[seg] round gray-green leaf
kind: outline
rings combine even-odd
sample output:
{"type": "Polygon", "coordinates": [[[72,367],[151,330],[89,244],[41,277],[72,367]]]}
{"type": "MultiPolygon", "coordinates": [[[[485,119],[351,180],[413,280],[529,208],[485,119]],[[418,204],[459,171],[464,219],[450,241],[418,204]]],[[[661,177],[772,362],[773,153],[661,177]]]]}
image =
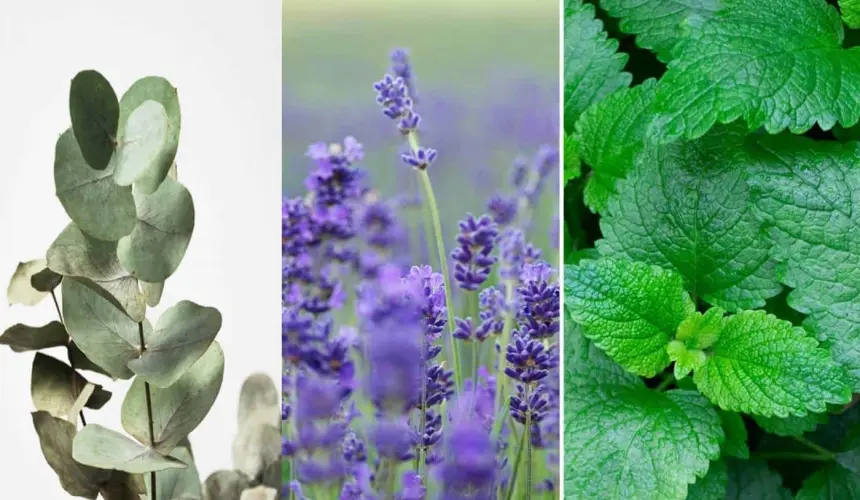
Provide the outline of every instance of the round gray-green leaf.
{"type": "Polygon", "coordinates": [[[140,280],[139,284],[141,293],[142,293],[145,300],[146,305],[150,307],[156,307],[160,302],[164,287],[164,282],[156,283],[148,283],[140,280]]]}
{"type": "Polygon", "coordinates": [[[34,327],[22,324],[16,324],[6,330],[0,337],[0,344],[7,345],[15,352],[37,351],[43,349],[54,347],[64,346],[68,343],[69,337],[63,324],[57,320],[40,327],[34,327]]]}
{"type": "Polygon", "coordinates": [[[121,266],[116,253],[117,243],[98,240],[88,236],[73,223],[68,225],[52,244],[47,253],[48,267],[61,275],[82,277],[90,279],[113,296],[133,320],[140,321],[144,319],[146,308],[146,294],[141,290],[142,285],[121,266]]]}
{"type": "Polygon", "coordinates": [[[33,276],[45,269],[47,264],[45,259],[37,259],[24,262],[20,262],[17,267],[10,281],[7,291],[7,296],[9,305],[21,304],[28,306],[33,306],[37,304],[47,296],[47,292],[38,290],[34,288],[31,281],[33,276]]]}
{"type": "Polygon", "coordinates": [[[134,200],[131,188],[116,185],[113,180],[113,172],[110,167],[100,171],[91,169],[84,158],[70,128],[57,141],[55,152],[54,175],[56,193],[66,212],[82,231],[99,240],[114,241],[129,234],[134,228],[137,218],[134,200]]]}
{"type": "Polygon", "coordinates": [[[42,452],[46,460],[57,475],[64,490],[73,496],[93,499],[97,498],[101,484],[107,481],[111,475],[109,471],[80,464],[74,460],[72,454],[73,444],[77,431],[73,424],[65,420],[53,416],[47,412],[38,411],[32,413],[33,424],[38,435],[42,452]]]}
{"type": "MultiPolygon", "coordinates": [[[[65,363],[50,356],[37,352],[33,361],[31,376],[31,395],[35,409],[42,411],[47,411],[53,416],[60,418],[67,418],[88,381],[65,363]]],[[[95,409],[101,408],[111,398],[111,393],[103,389],[101,385],[95,385],[95,390],[88,398],[86,406],[95,409]]]]}
{"type": "Polygon", "coordinates": [[[150,447],[146,447],[119,433],[97,424],[89,424],[80,430],[74,440],[72,455],[75,460],[83,464],[104,469],[113,469],[128,472],[134,474],[140,474],[174,468],[183,468],[187,466],[173,457],[163,456],[150,447]]]}
{"type": "Polygon", "coordinates": [[[77,74],[71,82],[69,105],[74,136],[86,161],[92,169],[103,170],[107,167],[115,147],[120,112],[118,99],[109,82],[99,72],[92,70],[86,70],[77,74]]]}
{"type": "Polygon", "coordinates": [[[178,182],[167,177],[155,193],[148,195],[135,190],[134,198],[136,203],[139,220],[131,233],[119,241],[117,252],[120,262],[130,275],[143,281],[154,283],[162,282],[172,275],[180,264],[190,241],[194,226],[195,215],[192,197],[188,190],[178,182]]]}
{"type": "Polygon", "coordinates": [[[167,145],[167,140],[169,129],[169,122],[165,108],[157,101],[147,100],[135,110],[129,116],[114,159],[115,163],[114,180],[119,186],[130,186],[140,178],[150,169],[158,167],[161,156],[161,152],[167,145]]]}
{"type": "Polygon", "coordinates": [[[134,374],[127,366],[128,361],[138,357],[140,349],[138,323],[131,319],[123,310],[121,305],[107,292],[92,281],[81,278],[66,278],[62,284],[63,314],[67,330],[74,341],[87,358],[101,367],[115,378],[128,379],[134,374]]]}
{"type": "MultiPolygon", "coordinates": [[[[198,471],[196,467],[190,445],[185,439],[168,455],[188,465],[186,469],[167,469],[156,473],[156,481],[158,489],[158,497],[174,500],[200,500],[202,496],[202,486],[198,471]]],[[[144,479],[148,491],[150,487],[150,476],[146,475],[144,479]]]]}
{"type": "Polygon", "coordinates": [[[158,387],[168,387],[177,381],[206,351],[212,343],[221,327],[222,319],[220,312],[215,308],[201,306],[189,301],[181,301],[166,311],[159,319],[153,331],[146,338],[146,348],[140,358],[129,362],[128,367],[142,379],[158,387]]]}
{"type": "Polygon", "coordinates": [[[170,453],[181,440],[186,437],[201,423],[213,404],[219,392],[223,378],[224,366],[224,354],[217,342],[213,342],[204,355],[172,385],[166,388],[150,387],[154,435],[154,441],[150,441],[145,390],[145,381],[141,378],[135,378],[124,400],[122,407],[122,423],[125,430],[141,442],[152,447],[160,453],[165,454],[170,453]]]}
{"type": "Polygon", "coordinates": [[[126,128],[130,116],[146,101],[156,101],[162,105],[168,119],[167,137],[164,146],[159,152],[156,158],[148,169],[144,170],[135,183],[135,188],[146,194],[150,194],[156,191],[167,176],[175,158],[178,147],[181,124],[181,114],[177,91],[167,80],[161,77],[149,76],[136,81],[126,92],[120,100],[120,115],[118,137],[126,136],[126,128]]]}

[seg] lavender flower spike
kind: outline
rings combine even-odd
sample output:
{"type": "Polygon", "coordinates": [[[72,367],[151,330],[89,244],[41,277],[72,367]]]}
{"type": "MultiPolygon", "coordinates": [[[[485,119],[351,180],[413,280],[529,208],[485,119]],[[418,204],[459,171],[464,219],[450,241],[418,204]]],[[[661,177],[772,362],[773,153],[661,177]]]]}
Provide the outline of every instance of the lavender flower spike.
{"type": "Polygon", "coordinates": [[[460,231],[457,240],[460,246],[451,253],[451,257],[455,260],[454,277],[460,287],[466,290],[475,291],[484,283],[489,276],[492,267],[497,261],[496,257],[491,255],[498,232],[496,225],[489,216],[483,215],[479,218],[475,218],[472,214],[468,214],[466,218],[459,223],[460,231]]]}

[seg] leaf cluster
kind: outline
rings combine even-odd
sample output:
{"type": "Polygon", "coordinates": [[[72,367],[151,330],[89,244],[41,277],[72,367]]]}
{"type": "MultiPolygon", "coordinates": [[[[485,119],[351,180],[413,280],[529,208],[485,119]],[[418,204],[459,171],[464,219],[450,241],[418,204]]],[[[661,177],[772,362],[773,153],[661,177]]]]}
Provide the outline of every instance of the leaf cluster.
{"type": "Polygon", "coordinates": [[[0,342],[16,352],[35,352],[31,376],[32,420],[46,460],[57,475],[63,488],[72,496],[94,499],[100,494],[106,499],[147,498],[168,500],[201,498],[202,490],[187,437],[201,423],[216,399],[223,379],[224,355],[215,338],[223,323],[219,310],[183,300],[164,311],[153,324],[146,317],[147,308],[159,305],[166,280],[175,273],[184,256],[194,228],[194,205],[189,191],[177,179],[175,163],[181,121],[177,90],[166,80],[157,76],[139,79],[119,99],[108,81],[98,71],[86,70],[73,77],[69,95],[70,126],[56,141],[54,169],[55,194],[71,220],[48,248],[44,257],[18,264],[7,293],[10,304],[36,305],[51,295],[59,318],[42,326],[13,325],[0,336],[0,342]],[[121,380],[133,379],[122,403],[121,419],[124,433],[85,421],[84,410],[99,410],[113,395],[81,374],[86,371],[121,380]],[[67,350],[67,363],[42,351],[57,347],[67,350]]]}
{"type": "Polygon", "coordinates": [[[565,490],[569,498],[699,499],[746,498],[854,498],[860,495],[860,470],[854,462],[859,428],[855,394],[860,392],[860,148],[856,133],[860,110],[860,49],[854,47],[857,2],[814,0],[567,0],[565,6],[565,366],[565,490]]]}

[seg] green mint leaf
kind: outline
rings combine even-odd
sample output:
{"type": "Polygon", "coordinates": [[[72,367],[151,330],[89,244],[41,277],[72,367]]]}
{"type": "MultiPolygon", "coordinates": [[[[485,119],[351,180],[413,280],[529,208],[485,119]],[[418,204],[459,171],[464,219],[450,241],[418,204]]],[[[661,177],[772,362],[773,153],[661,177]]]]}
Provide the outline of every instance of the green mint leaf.
{"type": "Polygon", "coordinates": [[[679,341],[683,342],[687,347],[697,349],[707,349],[715,343],[723,326],[723,318],[725,311],[718,307],[712,307],[703,314],[696,312],[688,316],[679,326],[675,338],[679,341]]]}
{"type": "Polygon", "coordinates": [[[681,277],[660,267],[634,262],[603,259],[581,261],[577,266],[565,266],[565,303],[571,318],[583,327],[583,333],[625,369],[642,376],[651,377],[664,369],[670,362],[666,349],[678,326],[694,309],[694,305],[685,291],[681,277]]]}
{"type": "Polygon", "coordinates": [[[627,55],[617,52],[618,42],[608,38],[601,21],[595,19],[595,7],[580,0],[566,0],[564,12],[564,114],[565,129],[570,130],[582,112],[591,105],[617,90],[628,86],[633,78],[630,74],[622,71],[628,59],[627,55]]]}
{"type": "Polygon", "coordinates": [[[564,135],[564,156],[563,185],[565,185],[570,181],[577,178],[581,175],[581,166],[579,154],[580,148],[579,142],[577,138],[571,135],[564,135]]]}
{"type": "Polygon", "coordinates": [[[596,243],[603,255],[646,262],[677,271],[685,280],[688,291],[695,296],[731,311],[764,307],[766,299],[779,293],[781,289],[769,251],[771,244],[760,232],[761,223],[752,209],[746,171],[750,161],[744,149],[744,132],[738,126],[718,128],[697,141],[648,148],[637,157],[635,166],[627,179],[618,183],[618,194],[611,202],[600,223],[604,239],[596,243]]]}
{"type": "Polygon", "coordinates": [[[860,28],[860,0],[839,0],[839,6],[841,10],[842,19],[846,25],[853,29],[857,29],[860,28]]]}
{"type": "Polygon", "coordinates": [[[819,425],[827,421],[827,413],[810,413],[803,416],[790,416],[785,418],[754,416],[753,417],[757,425],[767,432],[777,435],[786,437],[799,436],[812,431],[819,425]]]}
{"type": "Polygon", "coordinates": [[[724,6],[712,18],[693,30],[670,63],[657,91],[656,110],[659,115],[652,128],[655,138],[667,141],[682,137],[689,139],[700,137],[716,123],[728,123],[743,117],[751,130],[763,127],[771,134],[786,129],[797,134],[805,132],[817,124],[827,131],[837,123],[852,127],[860,117],[860,104],[856,97],[860,92],[860,48],[842,49],[843,28],[837,11],[823,0],[724,0],[724,6]]]}
{"type": "Polygon", "coordinates": [[[854,391],[860,393],[860,351],[856,348],[860,340],[860,246],[860,199],[855,195],[860,189],[860,170],[857,166],[860,155],[860,142],[842,143],[816,141],[790,136],[760,138],[757,148],[755,163],[749,180],[754,201],[759,215],[771,229],[769,233],[775,244],[772,254],[781,262],[781,282],[794,289],[788,296],[788,305],[809,316],[802,325],[828,346],[835,360],[846,368],[854,391]]]}
{"type": "Polygon", "coordinates": [[[600,0],[600,6],[612,16],[620,19],[619,28],[626,33],[636,35],[637,46],[656,52],[659,59],[664,62],[670,61],[672,48],[684,35],[682,24],[693,17],[703,20],[711,18],[722,2],[717,0],[600,0]]]}
{"type": "Polygon", "coordinates": [[[853,499],[860,498],[860,476],[832,462],[820,469],[806,479],[795,497],[795,500],[819,500],[842,499],[853,499]]]}
{"type": "Polygon", "coordinates": [[[564,341],[564,347],[565,351],[564,364],[566,371],[565,383],[568,388],[576,386],[590,387],[601,384],[612,384],[621,386],[644,387],[642,380],[637,376],[629,372],[613,361],[582,334],[580,326],[574,323],[565,308],[564,341]]]}
{"type": "Polygon", "coordinates": [[[745,459],[749,458],[749,450],[747,442],[748,434],[743,420],[740,414],[717,409],[726,438],[723,444],[722,449],[723,454],[729,456],[745,459]]]}
{"type": "Polygon", "coordinates": [[[623,498],[633,500],[671,499],[684,500],[687,496],[688,485],[705,476],[711,461],[717,459],[723,435],[716,412],[704,397],[692,391],[670,391],[661,393],[642,388],[611,385],[601,385],[580,391],[565,402],[566,423],[565,428],[565,490],[576,493],[579,498],[623,498]]]}
{"type": "Polygon", "coordinates": [[[728,460],[729,482],[726,500],[792,500],[792,493],[783,487],[781,477],[776,473],[770,470],[765,462],[760,460],[728,460]]]}
{"type": "Polygon", "coordinates": [[[847,403],[852,395],[846,383],[844,372],[832,359],[828,350],[819,348],[816,339],[806,336],[803,330],[762,311],[744,311],[725,319],[719,338],[710,350],[708,362],[694,373],[694,381],[702,393],[725,410],[768,416],[786,417],[790,415],[802,416],[809,412],[825,412],[827,403],[847,403]]]}
{"type": "Polygon", "coordinates": [[[711,463],[707,474],[689,487],[689,492],[686,500],[724,500],[726,496],[728,481],[728,474],[726,465],[723,461],[719,460],[711,463]]]}
{"type": "Polygon", "coordinates": [[[656,80],[650,79],[637,86],[620,90],[610,95],[584,112],[576,125],[576,134],[580,138],[582,160],[592,167],[592,173],[584,192],[585,204],[597,213],[605,210],[609,201],[615,194],[617,181],[626,177],[633,164],[634,156],[643,148],[645,135],[652,116],[652,109],[656,88],[656,80]]]}

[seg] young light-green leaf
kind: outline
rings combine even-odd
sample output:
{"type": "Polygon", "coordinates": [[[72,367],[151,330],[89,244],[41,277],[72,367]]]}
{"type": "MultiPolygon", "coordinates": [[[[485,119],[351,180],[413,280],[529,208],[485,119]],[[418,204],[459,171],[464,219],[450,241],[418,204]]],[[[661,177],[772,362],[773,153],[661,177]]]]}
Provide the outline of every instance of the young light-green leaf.
{"type": "Polygon", "coordinates": [[[694,305],[685,291],[681,277],[673,272],[652,265],[620,260],[582,260],[577,266],[566,266],[564,279],[565,303],[572,319],[582,325],[584,334],[624,368],[642,376],[651,377],[664,369],[670,362],[666,349],[678,326],[694,309],[694,305]]]}
{"type": "Polygon", "coordinates": [[[723,433],[716,412],[706,399],[693,391],[669,391],[661,394],[647,389],[610,385],[599,385],[569,395],[565,402],[566,423],[564,432],[565,450],[565,491],[574,498],[622,498],[634,500],[671,499],[683,500],[687,497],[688,485],[706,475],[710,460],[718,459],[723,433]]]}
{"type": "Polygon", "coordinates": [[[150,194],[156,191],[174,166],[174,160],[177,152],[181,125],[181,114],[177,90],[171,83],[162,77],[148,76],[137,81],[125,92],[120,101],[120,114],[118,132],[118,137],[124,137],[126,133],[126,127],[130,116],[145,102],[150,100],[160,103],[164,109],[168,120],[167,137],[165,143],[149,168],[145,169],[136,180],[134,188],[145,194],[150,194]]]}
{"type": "Polygon", "coordinates": [[[174,468],[183,468],[187,466],[173,457],[163,456],[150,447],[146,447],[119,433],[97,424],[89,424],[80,430],[74,440],[72,452],[73,458],[79,463],[104,469],[113,469],[135,474],[140,474],[174,468]]]}
{"type": "Polygon", "coordinates": [[[842,19],[849,28],[856,29],[860,28],[860,0],[839,0],[839,6],[841,10],[842,19]]]}
{"type": "Polygon", "coordinates": [[[119,114],[119,103],[113,88],[103,75],[93,70],[86,70],[78,73],[71,82],[69,101],[70,115],[75,138],[86,161],[91,168],[99,171],[105,170],[112,156],[116,142],[119,114]]]}
{"type": "Polygon", "coordinates": [[[652,132],[657,139],[668,141],[682,137],[688,139],[700,137],[716,123],[728,123],[743,117],[751,130],[763,127],[769,132],[774,133],[787,129],[796,134],[806,132],[816,124],[826,131],[838,123],[849,127],[857,123],[860,113],[860,48],[843,49],[842,45],[844,34],[839,13],[824,0],[723,0],[724,6],[709,20],[691,31],[690,38],[680,45],[658,87],[655,106],[659,116],[654,122],[652,132]]]}
{"type": "Polygon", "coordinates": [[[170,386],[207,351],[221,327],[222,319],[220,312],[214,308],[201,306],[189,301],[181,301],[163,313],[156,324],[154,330],[146,337],[146,350],[138,359],[130,360],[128,367],[144,380],[162,388],[170,386]]]}
{"type": "Polygon", "coordinates": [[[671,60],[672,49],[686,34],[682,25],[689,19],[694,18],[699,22],[709,19],[723,3],[719,0],[600,0],[600,6],[612,16],[620,19],[619,27],[623,32],[635,35],[637,46],[655,51],[660,60],[664,62],[671,60]]]}
{"type": "Polygon", "coordinates": [[[218,343],[214,341],[203,356],[172,385],[166,388],[150,387],[154,440],[150,441],[145,385],[144,379],[135,378],[123,402],[122,409],[122,423],[125,430],[139,441],[165,455],[169,453],[200,424],[211,408],[219,392],[223,378],[224,366],[224,355],[218,343]]]}
{"type": "Polygon", "coordinates": [[[595,19],[594,6],[578,0],[566,0],[564,12],[564,129],[570,131],[581,113],[591,105],[617,90],[628,86],[633,78],[630,74],[622,71],[627,61],[627,55],[617,52],[619,42],[607,38],[602,22],[595,19]]]}
{"type": "Polygon", "coordinates": [[[149,195],[136,191],[134,197],[139,217],[133,232],[120,240],[117,247],[117,254],[122,267],[134,277],[140,280],[152,283],[162,282],[172,275],[178,267],[184,255],[190,241],[194,226],[194,207],[191,195],[187,189],[177,181],[165,178],[156,192],[149,195]]]}
{"type": "Polygon", "coordinates": [[[57,196],[66,212],[82,231],[95,238],[106,241],[115,241],[131,232],[137,219],[134,198],[130,187],[117,186],[114,182],[112,169],[94,170],[86,162],[70,128],[60,136],[56,144],[54,170],[54,177],[57,196]]]}
{"type": "Polygon", "coordinates": [[[806,335],[803,330],[762,311],[744,311],[725,319],[719,338],[710,350],[707,363],[694,373],[694,381],[701,392],[723,409],[766,416],[786,417],[790,415],[802,416],[810,412],[824,412],[828,403],[847,403],[852,396],[844,372],[832,359],[829,352],[819,347],[815,339],[806,335]]]}

